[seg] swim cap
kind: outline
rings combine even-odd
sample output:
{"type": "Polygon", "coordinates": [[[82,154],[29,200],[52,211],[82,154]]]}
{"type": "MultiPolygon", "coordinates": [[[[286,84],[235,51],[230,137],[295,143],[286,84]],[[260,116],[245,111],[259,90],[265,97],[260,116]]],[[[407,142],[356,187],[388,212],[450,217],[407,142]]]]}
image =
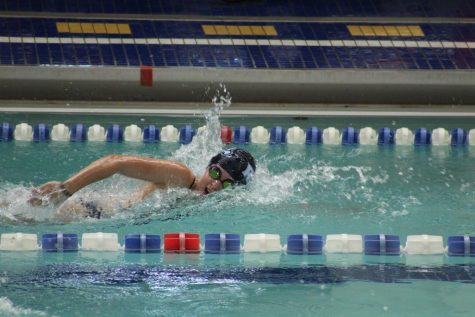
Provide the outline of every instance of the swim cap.
{"type": "Polygon", "coordinates": [[[245,185],[248,183],[253,176],[255,172],[256,168],[255,160],[252,155],[248,152],[241,149],[235,148],[224,150],[217,154],[216,156],[212,157],[208,166],[215,164],[217,164],[231,175],[235,181],[245,185]]]}

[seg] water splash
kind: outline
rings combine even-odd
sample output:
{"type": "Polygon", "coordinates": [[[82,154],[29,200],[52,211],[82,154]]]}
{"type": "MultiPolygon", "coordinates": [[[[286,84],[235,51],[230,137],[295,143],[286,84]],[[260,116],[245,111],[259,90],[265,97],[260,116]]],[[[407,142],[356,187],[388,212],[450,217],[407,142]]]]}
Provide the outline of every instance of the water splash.
{"type": "Polygon", "coordinates": [[[89,213],[83,206],[91,201],[101,212],[101,218],[131,221],[138,223],[146,223],[153,219],[168,220],[177,220],[190,215],[225,210],[232,208],[271,208],[275,206],[277,210],[283,205],[318,205],[318,210],[312,209],[310,213],[338,212],[342,209],[346,212],[375,212],[379,214],[402,215],[394,212],[419,203],[414,198],[402,199],[396,203],[393,198],[382,199],[379,194],[378,185],[388,182],[390,176],[384,171],[365,166],[350,166],[337,167],[325,162],[316,160],[311,166],[299,168],[285,168],[281,173],[270,170],[279,162],[287,166],[293,166],[292,162],[300,160],[299,154],[290,153],[286,154],[260,157],[255,179],[248,185],[218,192],[205,197],[190,193],[188,189],[173,189],[156,191],[143,201],[129,208],[123,207],[132,193],[144,183],[117,175],[104,181],[90,185],[78,192],[65,203],[57,209],[53,207],[31,207],[25,203],[30,189],[26,187],[10,185],[9,190],[3,189],[0,213],[4,223],[24,222],[30,218],[35,222],[50,221],[68,222],[73,221],[98,221],[94,219],[83,219],[89,213]]]}
{"type": "Polygon", "coordinates": [[[45,221],[52,218],[54,214],[54,207],[34,207],[28,204],[27,202],[30,196],[31,187],[7,183],[1,185],[0,192],[0,223],[8,224],[11,223],[28,223],[45,221]]]}
{"type": "Polygon", "coordinates": [[[221,114],[223,110],[231,106],[231,96],[224,84],[220,84],[212,100],[213,106],[204,113],[203,113],[206,123],[204,129],[200,129],[190,144],[182,146],[170,157],[170,159],[182,162],[191,168],[195,174],[200,175],[207,164],[210,158],[223,149],[223,144],[221,140],[221,124],[219,120],[221,114]]]}

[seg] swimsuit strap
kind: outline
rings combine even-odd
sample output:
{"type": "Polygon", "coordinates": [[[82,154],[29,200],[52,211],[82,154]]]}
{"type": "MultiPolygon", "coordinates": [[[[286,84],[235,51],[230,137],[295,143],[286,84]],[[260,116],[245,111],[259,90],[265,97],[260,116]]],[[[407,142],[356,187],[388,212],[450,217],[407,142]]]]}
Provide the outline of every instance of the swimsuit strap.
{"type": "Polygon", "coordinates": [[[196,177],[195,176],[190,186],[189,185],[189,189],[192,189],[196,181],[196,177]]]}

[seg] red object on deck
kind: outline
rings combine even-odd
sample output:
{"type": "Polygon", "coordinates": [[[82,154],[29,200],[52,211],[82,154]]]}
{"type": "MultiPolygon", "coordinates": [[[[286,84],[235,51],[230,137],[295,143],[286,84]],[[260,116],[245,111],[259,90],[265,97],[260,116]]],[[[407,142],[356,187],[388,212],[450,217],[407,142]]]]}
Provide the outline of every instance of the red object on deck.
{"type": "Polygon", "coordinates": [[[164,252],[169,253],[200,253],[200,235],[196,233],[165,233],[164,236],[164,252]]]}
{"type": "Polygon", "coordinates": [[[222,127],[221,125],[221,139],[224,144],[227,144],[232,143],[233,132],[231,128],[227,126],[223,125],[222,127]]]}
{"type": "Polygon", "coordinates": [[[153,84],[153,68],[150,66],[141,66],[140,69],[140,82],[142,86],[146,86],[151,87],[153,84]]]}

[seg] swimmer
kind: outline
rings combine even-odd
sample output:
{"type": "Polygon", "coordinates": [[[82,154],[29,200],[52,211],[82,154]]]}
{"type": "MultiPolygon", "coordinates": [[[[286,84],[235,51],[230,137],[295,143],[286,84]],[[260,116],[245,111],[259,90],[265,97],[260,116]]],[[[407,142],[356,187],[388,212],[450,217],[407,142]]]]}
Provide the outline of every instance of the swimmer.
{"type": "MultiPolygon", "coordinates": [[[[88,185],[117,174],[140,180],[146,181],[146,184],[130,197],[126,207],[130,207],[134,203],[142,200],[157,189],[176,188],[188,188],[201,194],[205,195],[231,186],[247,184],[252,178],[256,169],[256,164],[252,155],[247,151],[236,148],[224,150],[212,157],[202,176],[198,177],[194,175],[190,168],[183,164],[175,161],[157,159],[137,156],[119,155],[108,155],[92,163],[65,181],[50,181],[32,190],[29,203],[34,206],[63,203],[76,192],[88,185]]],[[[97,214],[95,208],[93,213],[97,214]]]]}

